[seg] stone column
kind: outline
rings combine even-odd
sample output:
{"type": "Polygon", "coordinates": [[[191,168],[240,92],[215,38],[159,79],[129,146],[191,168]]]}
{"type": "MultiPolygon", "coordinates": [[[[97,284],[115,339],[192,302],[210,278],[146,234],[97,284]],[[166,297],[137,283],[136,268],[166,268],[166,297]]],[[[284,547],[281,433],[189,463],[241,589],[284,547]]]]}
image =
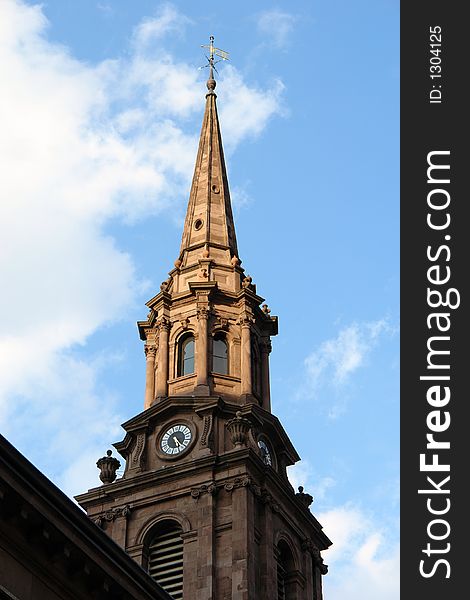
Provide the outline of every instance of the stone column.
{"type": "MultiPolygon", "coordinates": [[[[182,533],[181,536],[184,545],[183,552],[185,565],[196,565],[198,558],[198,530],[191,530],[182,533]]],[[[198,583],[198,573],[196,568],[183,568],[183,581],[184,597],[194,599],[197,597],[198,583]]]]}
{"type": "Polygon", "coordinates": [[[249,397],[252,393],[252,381],[251,346],[251,329],[250,329],[252,320],[248,315],[240,319],[241,331],[241,394],[249,397]]]}
{"type": "Polygon", "coordinates": [[[250,482],[250,477],[243,477],[240,482],[235,485],[232,492],[232,591],[231,600],[250,600],[260,597],[259,590],[259,582],[257,578],[256,544],[254,528],[255,516],[254,496],[249,488],[250,482]]]}
{"type": "Polygon", "coordinates": [[[269,361],[269,355],[272,349],[271,342],[268,338],[261,344],[262,364],[261,366],[262,370],[262,406],[266,411],[271,411],[270,392],[270,384],[269,361]]]}
{"type": "Polygon", "coordinates": [[[127,505],[121,508],[115,509],[115,520],[113,526],[113,533],[112,537],[114,541],[118,544],[124,549],[126,549],[127,541],[127,522],[131,511],[130,507],[127,505]]]}
{"type": "Polygon", "coordinates": [[[262,565],[263,567],[261,584],[266,598],[275,598],[277,593],[276,584],[276,565],[275,556],[273,550],[273,546],[274,542],[273,537],[273,519],[272,510],[268,498],[264,497],[264,529],[262,538],[263,542],[262,552],[263,558],[262,565]]]}
{"type": "Polygon", "coordinates": [[[197,390],[201,395],[209,394],[208,377],[208,329],[209,307],[201,307],[197,309],[198,327],[198,336],[196,346],[196,358],[197,390]]]}
{"type": "Polygon", "coordinates": [[[167,396],[168,390],[168,375],[169,353],[169,337],[170,323],[168,319],[164,317],[158,322],[159,330],[159,344],[156,385],[156,397],[162,397],[167,396]]]}
{"type": "Polygon", "coordinates": [[[312,553],[313,551],[313,544],[310,539],[306,539],[302,541],[301,547],[303,551],[303,555],[304,571],[306,582],[305,591],[306,589],[307,598],[315,600],[317,599],[315,584],[315,572],[312,553]]]}
{"type": "Polygon", "coordinates": [[[149,346],[145,345],[146,365],[146,384],[145,391],[144,410],[148,409],[152,404],[155,398],[155,368],[156,346],[149,346]]]}
{"type": "MultiPolygon", "coordinates": [[[[217,598],[215,589],[216,585],[215,578],[216,567],[215,546],[216,497],[217,489],[213,483],[206,486],[202,486],[196,492],[200,491],[200,495],[197,499],[198,529],[198,536],[197,540],[198,546],[196,567],[197,577],[197,590],[196,594],[188,596],[197,600],[206,600],[212,598],[217,598]]],[[[194,498],[194,491],[191,492],[194,498]]]]}

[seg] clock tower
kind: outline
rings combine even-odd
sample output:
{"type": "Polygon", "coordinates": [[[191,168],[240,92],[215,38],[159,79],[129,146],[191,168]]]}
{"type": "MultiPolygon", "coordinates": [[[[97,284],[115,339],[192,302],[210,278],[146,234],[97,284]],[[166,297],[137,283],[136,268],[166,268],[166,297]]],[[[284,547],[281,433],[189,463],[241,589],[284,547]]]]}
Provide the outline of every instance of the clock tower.
{"type": "Polygon", "coordinates": [[[213,68],[213,47],[211,42],[205,110],[180,250],[173,268],[155,296],[148,301],[148,317],[137,325],[144,344],[146,364],[144,411],[124,423],[125,439],[113,445],[126,463],[122,478],[115,479],[119,461],[109,454],[98,461],[103,484],[76,498],[90,518],[131,555],[176,600],[322,600],[322,576],[328,571],[319,553],[332,544],[309,509],[313,498],[301,488],[296,493],[287,479],[286,468],[300,459],[277,417],[271,412],[269,364],[272,337],[278,333],[278,322],[257,292],[256,286],[240,264],[217,109],[213,68]]]}

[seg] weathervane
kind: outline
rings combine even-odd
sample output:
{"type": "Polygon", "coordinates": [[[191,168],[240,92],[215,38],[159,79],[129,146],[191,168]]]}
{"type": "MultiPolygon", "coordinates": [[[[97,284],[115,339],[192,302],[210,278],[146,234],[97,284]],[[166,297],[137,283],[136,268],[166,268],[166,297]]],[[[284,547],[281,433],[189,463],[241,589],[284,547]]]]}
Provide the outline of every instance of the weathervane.
{"type": "Polygon", "coordinates": [[[213,75],[213,71],[218,72],[214,65],[219,62],[229,60],[229,54],[225,51],[215,47],[213,43],[214,41],[214,37],[212,34],[210,37],[210,45],[201,45],[201,47],[209,50],[209,56],[205,55],[208,61],[208,64],[203,66],[204,67],[199,67],[200,69],[208,67],[210,68],[208,85],[209,89],[213,89],[215,87],[215,83],[213,75]],[[209,82],[214,82],[213,86],[209,87],[209,82]],[[220,60],[214,60],[214,57],[218,57],[220,60]]]}

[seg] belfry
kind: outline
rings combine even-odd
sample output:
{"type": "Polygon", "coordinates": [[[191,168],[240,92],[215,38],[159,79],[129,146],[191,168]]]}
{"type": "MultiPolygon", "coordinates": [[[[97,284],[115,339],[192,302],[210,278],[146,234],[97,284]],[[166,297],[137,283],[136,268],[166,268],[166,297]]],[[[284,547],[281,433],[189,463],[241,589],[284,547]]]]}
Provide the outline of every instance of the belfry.
{"type": "Polygon", "coordinates": [[[322,576],[328,571],[320,553],[332,544],[308,508],[314,499],[301,488],[296,493],[287,479],[286,469],[300,458],[278,419],[271,412],[269,365],[272,337],[278,333],[278,321],[259,295],[251,278],[244,272],[238,251],[215,95],[214,48],[211,41],[205,110],[179,255],[157,294],[148,303],[148,316],[137,324],[147,357],[144,411],[124,423],[125,439],[113,445],[125,461],[124,475],[116,480],[118,461],[109,454],[98,461],[103,484],[76,498],[90,518],[132,557],[176,600],[322,600],[322,576]]]}

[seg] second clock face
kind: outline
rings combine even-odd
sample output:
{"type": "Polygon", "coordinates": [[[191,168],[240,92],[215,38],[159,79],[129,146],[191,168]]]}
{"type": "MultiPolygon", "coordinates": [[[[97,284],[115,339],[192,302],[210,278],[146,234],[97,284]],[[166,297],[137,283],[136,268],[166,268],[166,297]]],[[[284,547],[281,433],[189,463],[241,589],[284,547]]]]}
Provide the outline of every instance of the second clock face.
{"type": "Polygon", "coordinates": [[[270,450],[266,442],[262,439],[261,438],[258,442],[258,446],[260,450],[261,457],[264,463],[269,466],[273,466],[272,463],[272,455],[270,450]]]}
{"type": "Polygon", "coordinates": [[[191,442],[192,436],[191,430],[185,424],[175,424],[164,433],[161,439],[160,445],[163,452],[168,455],[176,455],[185,451],[191,442]]]}

